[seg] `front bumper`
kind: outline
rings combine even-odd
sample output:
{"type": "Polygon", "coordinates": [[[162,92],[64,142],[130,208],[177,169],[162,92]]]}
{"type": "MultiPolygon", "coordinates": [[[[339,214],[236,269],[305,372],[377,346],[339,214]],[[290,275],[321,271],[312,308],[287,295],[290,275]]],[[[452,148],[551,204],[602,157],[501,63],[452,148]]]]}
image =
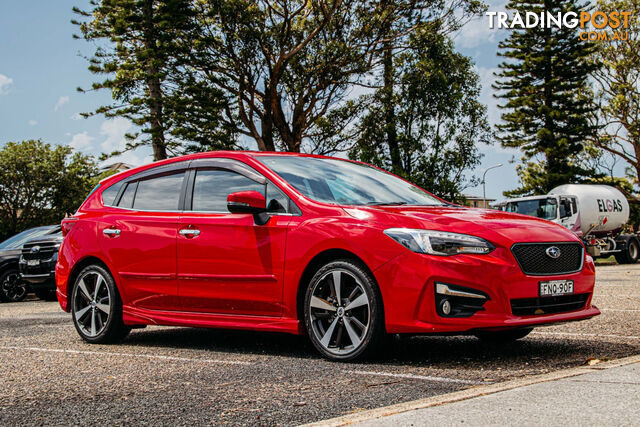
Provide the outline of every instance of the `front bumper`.
{"type": "Polygon", "coordinates": [[[446,257],[431,256],[408,252],[388,262],[374,271],[382,293],[385,313],[386,329],[388,333],[422,334],[427,333],[471,333],[476,330],[498,330],[533,326],[586,319],[600,314],[599,310],[591,305],[595,278],[595,269],[591,257],[585,256],[582,270],[573,274],[541,276],[531,276],[524,274],[508,250],[498,249],[488,255],[461,255],[446,257]],[[544,313],[524,316],[513,315],[511,301],[515,299],[538,298],[539,281],[570,279],[574,281],[574,294],[585,294],[586,301],[580,308],[551,314],[544,313]],[[436,283],[445,283],[478,291],[487,295],[489,299],[482,305],[482,309],[467,317],[445,317],[437,308],[435,288],[436,283]]]}

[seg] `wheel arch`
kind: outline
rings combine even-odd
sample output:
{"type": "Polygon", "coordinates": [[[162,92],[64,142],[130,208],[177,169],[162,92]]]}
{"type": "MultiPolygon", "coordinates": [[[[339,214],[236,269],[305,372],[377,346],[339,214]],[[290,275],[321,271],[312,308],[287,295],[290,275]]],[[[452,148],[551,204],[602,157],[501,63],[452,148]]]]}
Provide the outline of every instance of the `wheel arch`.
{"type": "Polygon", "coordinates": [[[111,270],[108,266],[106,262],[94,255],[89,255],[77,261],[72,268],[67,281],[66,288],[67,296],[70,300],[72,293],[73,289],[73,285],[76,279],[82,270],[88,266],[93,264],[97,264],[106,269],[113,278],[119,293],[122,295],[121,290],[115,280],[115,276],[111,270]]]}
{"type": "MultiPolygon", "coordinates": [[[[339,248],[332,248],[323,250],[314,256],[307,264],[302,274],[298,283],[296,298],[296,311],[297,317],[304,331],[304,302],[306,285],[320,268],[329,262],[344,259],[352,260],[362,265],[369,272],[375,283],[377,292],[381,302],[382,312],[383,319],[384,319],[384,303],[380,287],[372,270],[363,259],[354,253],[348,250],[339,248]]],[[[383,321],[383,325],[386,323],[383,321]]]]}
{"type": "Polygon", "coordinates": [[[10,268],[14,268],[19,270],[19,264],[18,259],[13,259],[0,263],[0,274],[3,274],[6,269],[10,268]]]}

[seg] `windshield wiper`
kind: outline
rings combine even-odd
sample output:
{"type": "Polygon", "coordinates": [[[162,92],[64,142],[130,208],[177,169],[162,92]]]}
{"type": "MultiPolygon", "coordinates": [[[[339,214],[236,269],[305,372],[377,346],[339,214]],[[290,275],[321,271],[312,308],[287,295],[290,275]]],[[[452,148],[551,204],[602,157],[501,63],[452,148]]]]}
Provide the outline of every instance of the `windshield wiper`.
{"type": "Polygon", "coordinates": [[[406,205],[407,203],[408,202],[400,201],[396,201],[394,202],[368,202],[367,205],[372,206],[391,206],[406,205]]]}

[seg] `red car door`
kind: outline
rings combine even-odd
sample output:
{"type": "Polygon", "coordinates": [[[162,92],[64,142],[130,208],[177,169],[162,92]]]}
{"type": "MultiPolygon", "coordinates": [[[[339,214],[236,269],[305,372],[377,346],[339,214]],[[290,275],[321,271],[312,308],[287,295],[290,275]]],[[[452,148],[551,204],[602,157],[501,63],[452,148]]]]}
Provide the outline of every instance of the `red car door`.
{"type": "Polygon", "coordinates": [[[179,310],[176,270],[176,242],[178,225],[180,214],[180,197],[185,171],[175,170],[152,176],[146,176],[140,179],[127,182],[117,199],[113,208],[109,208],[100,220],[98,234],[98,239],[120,285],[124,303],[136,307],[148,309],[179,310]]]}
{"type": "Polygon", "coordinates": [[[231,169],[199,167],[191,171],[185,203],[186,209],[179,222],[178,249],[178,287],[180,300],[184,310],[196,312],[267,316],[280,316],[282,312],[282,285],[287,227],[291,218],[287,212],[288,200],[282,192],[254,171],[245,166],[231,169]],[[267,191],[267,200],[272,211],[276,212],[265,225],[256,225],[252,214],[232,214],[226,209],[227,195],[233,192],[248,190],[267,191]]]}

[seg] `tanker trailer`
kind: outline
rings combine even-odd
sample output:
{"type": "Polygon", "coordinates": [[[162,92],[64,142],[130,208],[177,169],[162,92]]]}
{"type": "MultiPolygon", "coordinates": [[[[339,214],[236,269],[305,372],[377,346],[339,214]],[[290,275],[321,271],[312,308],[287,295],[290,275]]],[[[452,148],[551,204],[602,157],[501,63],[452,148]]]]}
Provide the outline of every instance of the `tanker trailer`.
{"type": "Polygon", "coordinates": [[[606,257],[613,255],[620,264],[636,263],[640,254],[640,243],[637,236],[632,234],[620,234],[629,217],[629,205],[625,196],[618,190],[610,186],[602,185],[572,184],[566,184],[554,188],[548,195],[525,197],[507,200],[499,205],[504,210],[539,217],[560,224],[576,233],[583,241],[589,254],[595,257],[606,257]]]}

